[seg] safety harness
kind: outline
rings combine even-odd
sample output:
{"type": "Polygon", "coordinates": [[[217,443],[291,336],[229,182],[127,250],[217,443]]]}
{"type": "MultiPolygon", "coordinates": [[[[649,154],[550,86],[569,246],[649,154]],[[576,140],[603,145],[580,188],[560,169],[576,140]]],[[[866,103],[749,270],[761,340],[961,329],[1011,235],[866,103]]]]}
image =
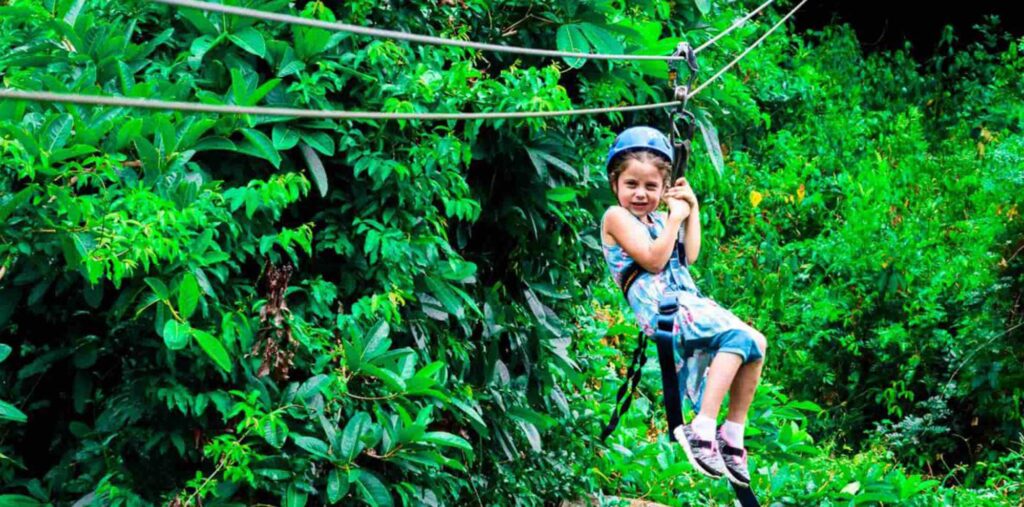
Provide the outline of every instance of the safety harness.
{"type": "MultiPolygon", "coordinates": [[[[674,429],[684,424],[683,405],[684,398],[695,411],[699,411],[705,371],[709,361],[699,361],[695,356],[709,346],[711,338],[685,339],[680,332],[675,332],[675,317],[679,310],[677,292],[667,291],[660,299],[654,334],[662,380],[664,402],[670,436],[674,429]],[[683,361],[677,368],[676,360],[677,354],[683,361]],[[680,376],[687,382],[681,386],[680,376]]],[[[685,41],[677,47],[673,56],[685,55],[691,74],[687,85],[679,86],[676,81],[678,75],[675,60],[670,63],[670,77],[673,94],[680,106],[670,114],[670,143],[675,151],[672,180],[685,174],[691,151],[691,142],[695,126],[694,115],[685,109],[689,89],[698,70],[693,49],[685,41]],[[677,122],[683,122],[683,130],[678,129],[677,122]]],[[[642,368],[647,359],[648,336],[641,330],[638,335],[638,344],[632,355],[624,383],[618,391],[614,410],[610,419],[600,435],[604,442],[617,426],[621,417],[629,408],[641,378],[642,368]]],[[[634,283],[645,270],[634,261],[626,267],[619,286],[627,300],[634,283]]],[[[730,483],[741,507],[761,507],[751,488],[730,483]]],[[[682,264],[686,257],[681,236],[668,263],[674,259],[682,264]]]]}

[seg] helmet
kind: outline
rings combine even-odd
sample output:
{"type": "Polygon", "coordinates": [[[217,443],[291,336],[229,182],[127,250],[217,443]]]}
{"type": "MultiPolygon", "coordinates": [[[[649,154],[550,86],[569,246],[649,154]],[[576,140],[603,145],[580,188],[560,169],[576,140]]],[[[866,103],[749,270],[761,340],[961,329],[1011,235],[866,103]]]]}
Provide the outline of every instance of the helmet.
{"type": "Polygon", "coordinates": [[[674,157],[672,148],[666,136],[656,129],[645,126],[637,126],[625,130],[618,135],[609,150],[606,162],[606,169],[609,169],[614,158],[619,154],[640,149],[650,150],[672,162],[674,157]]]}

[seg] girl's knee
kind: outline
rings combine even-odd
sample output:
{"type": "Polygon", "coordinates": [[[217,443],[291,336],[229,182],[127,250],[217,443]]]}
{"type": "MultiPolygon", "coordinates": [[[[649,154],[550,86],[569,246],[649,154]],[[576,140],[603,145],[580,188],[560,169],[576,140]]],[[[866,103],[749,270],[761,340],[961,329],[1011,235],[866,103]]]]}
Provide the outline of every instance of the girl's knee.
{"type": "Polygon", "coordinates": [[[751,334],[752,338],[757,346],[763,357],[765,356],[767,347],[767,339],[763,334],[758,331],[754,330],[751,334]]]}

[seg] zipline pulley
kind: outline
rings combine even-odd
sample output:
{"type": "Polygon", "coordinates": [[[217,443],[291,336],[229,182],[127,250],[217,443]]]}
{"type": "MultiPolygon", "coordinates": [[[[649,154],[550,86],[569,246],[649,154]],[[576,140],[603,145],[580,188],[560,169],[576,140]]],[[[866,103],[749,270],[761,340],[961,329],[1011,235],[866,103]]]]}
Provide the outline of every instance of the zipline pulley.
{"type": "Polygon", "coordinates": [[[673,59],[669,61],[669,78],[671,90],[671,99],[677,102],[676,108],[669,113],[670,118],[669,139],[675,152],[672,171],[672,181],[685,175],[691,152],[691,141],[697,124],[694,115],[686,109],[693,83],[699,70],[694,49],[686,42],[680,42],[671,56],[676,57],[682,56],[688,67],[689,75],[685,85],[679,84],[679,64],[681,60],[673,59]]]}

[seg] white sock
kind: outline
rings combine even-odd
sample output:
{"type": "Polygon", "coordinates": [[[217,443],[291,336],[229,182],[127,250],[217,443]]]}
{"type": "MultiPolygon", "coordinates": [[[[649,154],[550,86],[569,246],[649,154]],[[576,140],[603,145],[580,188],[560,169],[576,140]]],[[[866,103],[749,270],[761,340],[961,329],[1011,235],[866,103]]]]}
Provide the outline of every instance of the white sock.
{"type": "Polygon", "coordinates": [[[691,423],[691,427],[700,439],[703,440],[713,441],[716,421],[708,417],[698,414],[691,423]]]}
{"type": "Polygon", "coordinates": [[[744,448],[744,433],[745,425],[727,420],[722,426],[722,433],[723,437],[730,446],[740,448],[744,448]]]}

